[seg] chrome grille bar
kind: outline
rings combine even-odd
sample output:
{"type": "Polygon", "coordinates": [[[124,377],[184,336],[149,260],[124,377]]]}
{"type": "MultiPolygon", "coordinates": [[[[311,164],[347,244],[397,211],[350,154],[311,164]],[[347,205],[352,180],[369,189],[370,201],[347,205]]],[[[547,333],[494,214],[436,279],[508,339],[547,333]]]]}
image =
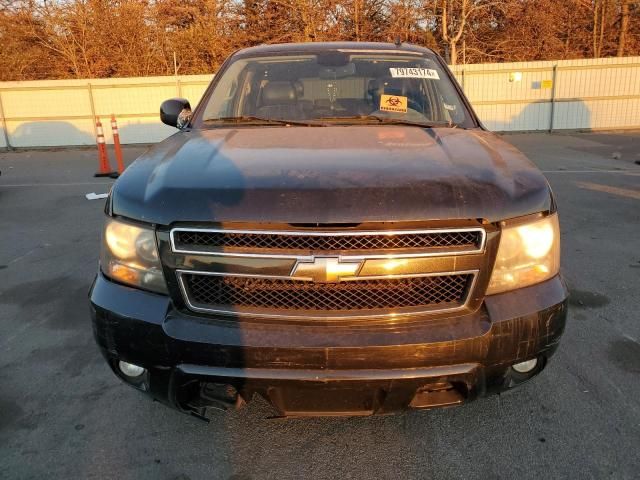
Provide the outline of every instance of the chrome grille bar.
{"type": "Polygon", "coordinates": [[[437,229],[358,231],[249,230],[192,228],[172,228],[170,235],[171,248],[174,253],[238,257],[301,258],[300,252],[307,252],[309,257],[313,254],[338,253],[345,259],[354,256],[345,252],[366,252],[366,255],[354,255],[360,258],[390,258],[396,252],[402,252],[402,257],[411,257],[465,255],[483,253],[486,240],[486,231],[480,227],[437,229]],[[251,241],[237,241],[229,248],[222,238],[219,245],[206,245],[199,243],[182,242],[181,238],[187,235],[196,238],[220,238],[225,236],[252,237],[257,239],[254,246],[251,241]],[[331,248],[317,248],[317,245],[329,245],[331,248]],[[330,241],[312,241],[318,238],[330,241]],[[270,241],[259,240],[268,236],[270,241]],[[298,242],[290,241],[298,237],[298,242]]]}
{"type": "MultiPolygon", "coordinates": [[[[226,276],[216,273],[199,271],[177,270],[180,288],[189,309],[196,312],[232,316],[290,319],[308,319],[333,320],[393,317],[408,317],[432,312],[436,313],[453,312],[466,308],[474,288],[478,271],[443,272],[411,276],[364,278],[360,281],[343,283],[354,289],[357,295],[359,285],[375,282],[384,290],[386,282],[405,281],[408,285],[400,285],[405,289],[413,282],[431,279],[455,279],[455,290],[447,284],[439,291],[422,293],[431,302],[415,305],[399,305],[395,308],[388,305],[383,308],[356,308],[333,311],[328,310],[304,308],[279,308],[272,303],[264,306],[250,305],[223,305],[199,301],[200,295],[194,292],[193,279],[200,283],[196,288],[202,288],[202,282],[207,278],[216,279],[217,285],[207,287],[206,296],[231,296],[235,299],[248,297],[252,299],[251,290],[255,287],[250,283],[257,283],[260,290],[259,282],[276,282],[281,290],[277,295],[287,295],[287,303],[296,303],[296,289],[306,288],[305,302],[325,302],[336,305],[347,300],[344,292],[332,292],[339,284],[316,284],[296,281],[285,277],[233,276],[226,276]],[[314,299],[315,289],[325,289],[320,299],[314,299]],[[228,287],[221,287],[219,282],[229,282],[233,291],[229,294],[228,287]],[[290,288],[286,282],[297,284],[296,288],[290,288]],[[222,294],[215,289],[226,289],[222,294]],[[443,297],[442,301],[437,301],[438,296],[443,297]]],[[[265,298],[265,293],[257,290],[257,299],[265,298]]],[[[408,299],[409,295],[405,290],[402,298],[408,299]]],[[[389,300],[389,294],[385,292],[385,299],[389,300]]],[[[268,298],[273,303],[273,295],[268,298]]],[[[371,294],[377,296],[376,291],[371,294]]]]}

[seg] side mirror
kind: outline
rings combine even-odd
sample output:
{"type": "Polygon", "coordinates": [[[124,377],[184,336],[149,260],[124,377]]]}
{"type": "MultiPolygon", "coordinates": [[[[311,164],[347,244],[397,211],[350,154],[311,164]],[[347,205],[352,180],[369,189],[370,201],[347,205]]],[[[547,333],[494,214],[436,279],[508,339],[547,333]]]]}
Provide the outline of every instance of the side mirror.
{"type": "Polygon", "coordinates": [[[183,98],[175,98],[164,101],[161,105],[160,110],[160,118],[162,122],[170,126],[182,129],[189,125],[191,118],[191,107],[189,101],[183,98]]]}

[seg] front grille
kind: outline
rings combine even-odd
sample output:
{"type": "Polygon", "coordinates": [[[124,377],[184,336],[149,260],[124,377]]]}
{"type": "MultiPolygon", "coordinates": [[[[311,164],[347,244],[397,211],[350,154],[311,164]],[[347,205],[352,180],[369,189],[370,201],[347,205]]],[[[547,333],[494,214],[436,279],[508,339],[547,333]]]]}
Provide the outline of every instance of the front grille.
{"type": "Polygon", "coordinates": [[[281,310],[285,310],[287,315],[295,315],[296,310],[304,315],[310,312],[328,313],[346,311],[351,314],[361,311],[382,310],[386,311],[419,307],[426,309],[433,307],[439,309],[461,307],[464,303],[473,277],[472,273],[389,279],[367,279],[334,283],[318,283],[284,279],[276,279],[241,277],[227,277],[187,273],[182,273],[182,280],[189,303],[196,309],[246,313],[252,311],[257,314],[268,312],[277,314],[281,310]]]}
{"type": "Polygon", "coordinates": [[[205,231],[176,229],[172,232],[175,249],[182,251],[194,252],[248,250],[254,252],[280,250],[292,251],[319,252],[412,250],[427,251],[433,249],[442,249],[456,251],[473,251],[481,248],[483,240],[483,231],[479,229],[451,230],[417,232],[413,231],[403,231],[384,233],[359,233],[334,235],[330,234],[308,234],[299,231],[294,234],[285,231],[276,233],[270,232],[248,231],[241,232],[231,231],[205,231]]]}

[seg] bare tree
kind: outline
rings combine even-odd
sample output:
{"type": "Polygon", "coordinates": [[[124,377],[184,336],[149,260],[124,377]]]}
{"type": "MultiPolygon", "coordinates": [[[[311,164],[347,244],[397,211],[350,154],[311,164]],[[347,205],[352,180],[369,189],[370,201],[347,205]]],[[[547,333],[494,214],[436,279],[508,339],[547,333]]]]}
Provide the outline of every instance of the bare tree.
{"type": "Polygon", "coordinates": [[[628,34],[629,28],[630,8],[631,0],[621,0],[621,16],[619,34],[618,47],[617,52],[617,56],[620,57],[624,55],[626,40],[628,34]]]}
{"type": "Polygon", "coordinates": [[[441,0],[441,37],[448,46],[452,64],[456,65],[458,54],[458,45],[465,32],[471,17],[484,10],[492,8],[501,8],[504,2],[485,0],[441,0]]]}
{"type": "Polygon", "coordinates": [[[373,41],[392,41],[398,36],[404,41],[427,46],[441,53],[448,48],[452,64],[460,60],[460,48],[465,46],[463,55],[471,62],[517,61],[640,54],[640,0],[210,0],[0,0],[0,80],[160,75],[173,74],[174,51],[180,74],[214,72],[229,54],[238,48],[265,43],[346,40],[373,41]]]}

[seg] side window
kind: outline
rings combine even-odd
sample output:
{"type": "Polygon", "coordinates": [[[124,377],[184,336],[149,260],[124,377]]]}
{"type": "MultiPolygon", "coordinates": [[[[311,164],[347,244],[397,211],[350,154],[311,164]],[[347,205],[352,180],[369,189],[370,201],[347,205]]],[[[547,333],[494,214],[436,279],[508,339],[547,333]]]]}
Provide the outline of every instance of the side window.
{"type": "Polygon", "coordinates": [[[215,87],[216,94],[211,98],[205,108],[203,115],[204,120],[231,116],[235,116],[238,109],[238,100],[237,95],[239,83],[239,79],[244,78],[243,71],[246,67],[246,62],[238,61],[231,65],[222,77],[215,87]]]}

